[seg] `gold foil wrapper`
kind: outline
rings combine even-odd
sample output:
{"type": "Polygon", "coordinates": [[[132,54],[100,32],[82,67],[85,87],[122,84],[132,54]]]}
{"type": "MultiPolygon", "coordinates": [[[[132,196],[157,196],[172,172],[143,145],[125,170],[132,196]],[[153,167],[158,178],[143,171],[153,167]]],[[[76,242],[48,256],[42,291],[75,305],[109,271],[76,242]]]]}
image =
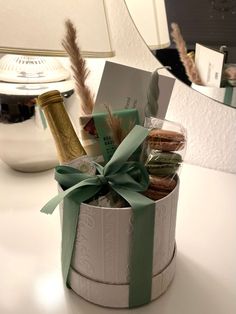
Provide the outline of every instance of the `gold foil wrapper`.
{"type": "Polygon", "coordinates": [[[38,103],[43,110],[47,121],[51,131],[57,148],[58,158],[60,163],[67,163],[81,156],[86,155],[86,153],[77,136],[67,113],[64,106],[63,99],[59,91],[50,91],[43,94],[38,97],[38,103]]]}

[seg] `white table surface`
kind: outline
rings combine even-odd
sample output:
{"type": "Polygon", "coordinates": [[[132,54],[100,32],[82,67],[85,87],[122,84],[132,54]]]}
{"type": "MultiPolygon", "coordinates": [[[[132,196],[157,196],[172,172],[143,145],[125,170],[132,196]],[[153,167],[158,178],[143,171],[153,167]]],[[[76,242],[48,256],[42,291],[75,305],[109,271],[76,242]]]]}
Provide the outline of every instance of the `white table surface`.
{"type": "Polygon", "coordinates": [[[185,314],[236,314],[236,308],[236,175],[220,172],[186,164],[181,169],[181,177],[176,236],[178,250],[176,276],[168,291],[161,297],[147,306],[131,310],[116,310],[106,309],[89,303],[79,297],[70,290],[63,287],[60,270],[60,226],[58,210],[51,216],[40,213],[40,209],[46,201],[57,193],[56,184],[53,179],[53,171],[31,174],[20,173],[12,170],[0,161],[0,310],[0,314],[97,314],[106,313],[185,314]]]}

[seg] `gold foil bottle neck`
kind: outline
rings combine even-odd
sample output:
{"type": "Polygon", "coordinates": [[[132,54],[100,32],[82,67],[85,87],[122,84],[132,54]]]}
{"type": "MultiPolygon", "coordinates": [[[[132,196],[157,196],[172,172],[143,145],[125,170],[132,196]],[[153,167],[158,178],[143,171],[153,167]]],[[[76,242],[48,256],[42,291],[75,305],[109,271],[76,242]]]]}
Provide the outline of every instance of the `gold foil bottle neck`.
{"type": "Polygon", "coordinates": [[[69,117],[65,109],[63,99],[59,91],[54,90],[41,94],[38,98],[38,104],[43,110],[47,121],[51,131],[56,145],[58,156],[59,161],[61,164],[68,163],[81,156],[86,155],[85,151],[82,146],[76,134],[69,117]]]}
{"type": "Polygon", "coordinates": [[[63,103],[63,98],[58,90],[53,90],[42,94],[39,97],[38,95],[38,100],[39,104],[42,108],[42,109],[49,104],[57,103],[59,102],[63,103]]]}

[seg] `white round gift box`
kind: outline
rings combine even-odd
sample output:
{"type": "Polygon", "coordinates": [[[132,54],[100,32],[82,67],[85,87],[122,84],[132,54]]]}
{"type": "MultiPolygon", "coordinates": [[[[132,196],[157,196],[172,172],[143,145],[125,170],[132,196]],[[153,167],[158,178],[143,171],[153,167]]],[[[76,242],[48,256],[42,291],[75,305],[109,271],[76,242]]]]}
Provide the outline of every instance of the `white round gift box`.
{"type": "Polygon", "coordinates": [[[220,88],[216,87],[204,86],[192,83],[191,86],[192,88],[205,95],[215,100],[225,104],[226,105],[233,107],[236,107],[236,87],[230,86],[232,87],[222,87],[220,88]],[[229,93],[227,96],[227,92],[229,93]]]}
{"type": "MultiPolygon", "coordinates": [[[[128,308],[129,304],[129,266],[130,247],[132,231],[132,210],[130,207],[124,208],[107,208],[94,206],[82,203],[80,207],[80,214],[77,233],[68,281],[71,288],[81,297],[91,302],[102,306],[116,308],[128,308]]],[[[165,292],[174,277],[175,269],[176,252],[175,243],[175,231],[177,207],[179,187],[179,180],[177,180],[177,184],[174,190],[165,197],[155,202],[156,206],[153,256],[153,268],[152,291],[151,300],[155,299],[165,292]]]]}

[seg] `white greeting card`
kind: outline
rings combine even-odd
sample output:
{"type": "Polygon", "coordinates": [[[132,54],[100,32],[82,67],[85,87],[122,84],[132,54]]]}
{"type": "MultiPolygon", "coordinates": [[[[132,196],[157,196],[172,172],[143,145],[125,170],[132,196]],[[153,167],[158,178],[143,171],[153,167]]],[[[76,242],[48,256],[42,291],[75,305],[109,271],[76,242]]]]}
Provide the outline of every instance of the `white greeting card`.
{"type": "MultiPolygon", "coordinates": [[[[140,120],[143,124],[145,114],[145,110],[147,103],[147,93],[151,78],[152,72],[107,61],[105,65],[102,77],[96,99],[94,112],[102,112],[106,110],[104,105],[111,106],[112,110],[120,110],[126,108],[130,109],[135,107],[139,112],[140,120]]],[[[175,80],[174,78],[159,75],[157,87],[158,91],[158,118],[164,119],[166,113],[171,95],[175,80]]]]}
{"type": "Polygon", "coordinates": [[[224,62],[224,57],[225,57],[224,53],[220,52],[197,43],[196,45],[195,56],[195,60],[196,66],[199,72],[199,74],[203,83],[203,85],[211,87],[221,87],[222,73],[224,62]]]}

